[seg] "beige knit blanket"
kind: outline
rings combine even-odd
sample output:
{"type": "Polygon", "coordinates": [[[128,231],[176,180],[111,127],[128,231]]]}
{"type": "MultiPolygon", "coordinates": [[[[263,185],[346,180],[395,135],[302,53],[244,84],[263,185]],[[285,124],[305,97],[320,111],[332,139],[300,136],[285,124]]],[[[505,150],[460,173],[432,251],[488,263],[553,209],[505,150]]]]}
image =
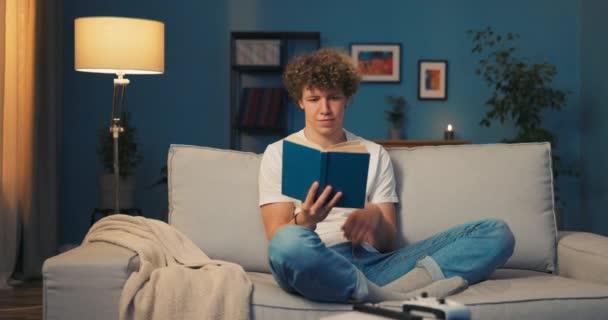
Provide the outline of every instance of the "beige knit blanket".
{"type": "Polygon", "coordinates": [[[184,235],[173,227],[163,222],[156,220],[119,214],[106,217],[93,225],[83,241],[83,245],[92,242],[106,242],[132,250],[139,255],[140,265],[139,269],[131,274],[124,285],[119,302],[119,320],[182,319],[248,319],[252,284],[240,265],[218,260],[212,260],[184,235]]]}

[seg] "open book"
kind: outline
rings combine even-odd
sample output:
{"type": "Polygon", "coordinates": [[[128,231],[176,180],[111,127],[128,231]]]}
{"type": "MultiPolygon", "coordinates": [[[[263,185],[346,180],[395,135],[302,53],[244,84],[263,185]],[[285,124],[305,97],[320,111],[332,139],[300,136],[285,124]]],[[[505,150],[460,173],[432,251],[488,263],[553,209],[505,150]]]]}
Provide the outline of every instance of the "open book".
{"type": "Polygon", "coordinates": [[[314,181],[319,181],[319,188],[315,200],[328,184],[332,186],[332,195],[328,198],[331,199],[336,192],[342,191],[343,195],[335,207],[363,208],[365,204],[365,197],[370,156],[365,146],[359,141],[349,141],[323,148],[294,134],[286,138],[283,142],[282,177],[282,194],[299,200],[304,201],[311,186],[314,181]]]}

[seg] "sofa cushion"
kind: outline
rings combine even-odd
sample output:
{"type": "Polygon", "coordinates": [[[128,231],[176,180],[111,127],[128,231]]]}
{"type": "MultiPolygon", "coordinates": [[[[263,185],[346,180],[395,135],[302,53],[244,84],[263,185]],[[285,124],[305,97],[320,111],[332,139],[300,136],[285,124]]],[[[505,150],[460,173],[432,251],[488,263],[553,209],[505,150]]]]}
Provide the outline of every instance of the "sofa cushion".
{"type": "MultiPolygon", "coordinates": [[[[608,287],[546,274],[538,272],[517,270],[502,270],[498,269],[488,280],[472,286],[463,292],[448,298],[465,304],[470,307],[473,319],[586,319],[599,319],[608,312],[608,287]]],[[[248,273],[254,287],[252,299],[252,312],[255,319],[318,319],[325,316],[342,313],[350,309],[351,305],[312,302],[300,296],[287,293],[280,289],[270,274],[248,273]]],[[[399,302],[384,302],[383,305],[392,306],[399,310],[399,302]]]]}
{"type": "Polygon", "coordinates": [[[486,144],[408,148],[397,148],[389,150],[397,179],[397,191],[401,202],[399,211],[401,235],[400,244],[418,242],[437,233],[468,221],[484,218],[499,218],[508,223],[516,239],[514,254],[506,263],[505,268],[525,269],[550,272],[555,270],[557,232],[554,215],[551,151],[549,143],[528,143],[524,144],[486,144]]]}
{"type": "Polygon", "coordinates": [[[253,319],[318,319],[323,316],[352,310],[352,306],[347,304],[329,303],[322,303],[309,300],[299,295],[288,293],[279,287],[277,283],[270,274],[264,273],[247,272],[248,276],[254,285],[251,300],[253,319]]]}
{"type": "Polygon", "coordinates": [[[211,258],[234,262],[239,264],[249,271],[269,272],[266,249],[268,244],[258,205],[258,174],[261,156],[251,153],[224,150],[202,147],[179,145],[171,145],[168,158],[169,222],[185,234],[211,258]]]}

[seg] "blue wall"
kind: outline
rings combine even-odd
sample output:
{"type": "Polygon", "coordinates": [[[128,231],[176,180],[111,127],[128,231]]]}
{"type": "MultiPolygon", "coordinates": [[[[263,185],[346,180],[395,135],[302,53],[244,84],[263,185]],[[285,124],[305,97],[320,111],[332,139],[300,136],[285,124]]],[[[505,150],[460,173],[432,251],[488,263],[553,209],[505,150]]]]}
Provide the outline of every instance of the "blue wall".
{"type": "Polygon", "coordinates": [[[608,3],[600,0],[582,0],[581,17],[582,24],[581,33],[581,81],[582,131],[581,138],[583,178],[582,183],[583,205],[585,221],[590,231],[608,235],[608,215],[606,211],[608,196],[608,171],[606,167],[608,160],[608,152],[606,146],[608,139],[608,81],[603,72],[608,72],[608,65],[605,60],[608,55],[608,44],[606,40],[606,32],[608,25],[605,15],[608,10],[608,3]]]}
{"type": "MultiPolygon", "coordinates": [[[[457,138],[471,140],[475,143],[491,143],[514,135],[510,124],[482,128],[478,124],[486,110],[483,104],[490,92],[474,71],[478,59],[470,53],[471,43],[465,34],[466,30],[490,25],[500,32],[518,32],[522,54],[536,61],[546,60],[556,65],[559,71],[555,86],[572,91],[565,111],[547,113],[547,126],[558,134],[560,154],[567,164],[580,165],[579,101],[580,97],[580,2],[571,0],[501,1],[465,0],[456,2],[447,0],[429,2],[392,0],[375,3],[359,0],[310,1],[305,4],[278,0],[232,0],[225,3],[221,1],[180,1],[179,5],[160,0],[146,1],[88,1],[65,0],[65,101],[63,211],[63,242],[79,242],[87,229],[90,212],[97,202],[96,177],[100,169],[95,150],[98,129],[108,124],[111,96],[111,76],[73,72],[73,18],[88,15],[112,15],[142,17],[160,20],[166,23],[166,74],[158,76],[132,76],[127,101],[144,152],[144,162],[138,170],[138,200],[146,216],[159,217],[166,208],[166,189],[148,187],[158,176],[158,170],[166,161],[166,153],[170,143],[197,144],[224,148],[228,146],[229,132],[229,32],[234,30],[303,31],[321,31],[323,47],[347,47],[354,42],[401,42],[403,55],[402,80],[400,84],[363,84],[346,117],[346,127],[369,139],[386,138],[388,125],[384,117],[385,95],[404,95],[409,102],[406,136],[410,139],[440,139],[446,123],[452,123],[457,131],[457,138]],[[449,99],[444,102],[417,101],[417,62],[421,59],[444,59],[449,61],[449,99]]],[[[580,211],[580,181],[572,179],[560,179],[560,187],[567,202],[563,223],[566,229],[583,229],[580,211]]]]}
{"type": "MultiPolygon", "coordinates": [[[[571,91],[567,105],[562,112],[547,112],[546,126],[557,134],[559,152],[565,165],[580,167],[579,105],[580,97],[579,37],[580,21],[579,2],[570,0],[549,1],[529,1],[519,0],[506,2],[475,0],[457,1],[404,1],[396,0],[382,1],[375,5],[363,0],[310,1],[307,5],[294,8],[291,2],[276,0],[257,0],[257,19],[247,19],[249,12],[232,12],[232,17],[239,16],[248,22],[237,25],[240,29],[279,30],[320,30],[322,35],[322,46],[349,48],[349,44],[355,42],[401,42],[403,54],[402,82],[398,84],[364,84],[347,114],[345,126],[367,138],[376,139],[386,138],[387,126],[383,111],[388,107],[383,100],[386,94],[404,95],[409,102],[407,133],[408,139],[440,139],[447,122],[456,126],[457,137],[479,143],[497,142],[514,134],[513,126],[495,124],[489,129],[480,127],[479,122],[485,113],[484,101],[489,97],[489,91],[481,79],[474,74],[477,58],[471,54],[471,40],[465,36],[466,30],[480,28],[490,25],[500,32],[515,32],[521,35],[520,47],[522,55],[539,62],[545,60],[556,65],[559,73],[555,80],[555,87],[571,91]],[[449,99],[445,102],[425,102],[417,100],[417,64],[419,59],[444,59],[449,61],[449,99]]],[[[582,229],[580,202],[580,182],[577,178],[561,177],[559,183],[560,194],[566,202],[561,225],[566,229],[582,229]]]]}

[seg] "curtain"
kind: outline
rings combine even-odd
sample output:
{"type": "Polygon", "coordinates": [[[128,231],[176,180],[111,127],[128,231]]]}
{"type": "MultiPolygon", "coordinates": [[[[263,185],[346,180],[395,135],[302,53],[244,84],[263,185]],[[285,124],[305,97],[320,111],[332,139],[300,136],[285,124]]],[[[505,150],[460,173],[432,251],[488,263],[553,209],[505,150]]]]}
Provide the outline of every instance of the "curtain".
{"type": "Polygon", "coordinates": [[[43,260],[56,253],[59,212],[59,183],[61,127],[61,46],[62,6],[60,0],[0,0],[0,287],[6,286],[9,278],[24,280],[40,278],[43,260]]]}

